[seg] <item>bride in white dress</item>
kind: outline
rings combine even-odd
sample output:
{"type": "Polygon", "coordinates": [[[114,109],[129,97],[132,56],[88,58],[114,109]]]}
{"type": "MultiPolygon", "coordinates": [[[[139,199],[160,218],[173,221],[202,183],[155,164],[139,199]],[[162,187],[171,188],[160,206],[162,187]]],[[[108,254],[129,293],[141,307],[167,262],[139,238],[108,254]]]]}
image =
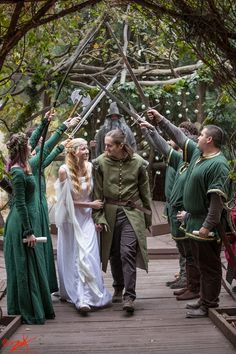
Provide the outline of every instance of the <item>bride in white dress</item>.
{"type": "Polygon", "coordinates": [[[59,177],[55,185],[57,197],[57,201],[55,211],[55,218],[58,229],[57,263],[58,267],[60,293],[61,299],[73,303],[80,312],[87,312],[91,310],[91,307],[103,307],[107,305],[111,302],[111,295],[104,286],[100,263],[97,235],[92,217],[92,208],[100,210],[103,206],[103,202],[99,200],[91,201],[91,192],[93,187],[92,174],[92,166],[88,159],[89,152],[86,140],[79,138],[70,141],[66,146],[66,156],[65,160],[66,164],[62,165],[59,170],[59,177]]]}

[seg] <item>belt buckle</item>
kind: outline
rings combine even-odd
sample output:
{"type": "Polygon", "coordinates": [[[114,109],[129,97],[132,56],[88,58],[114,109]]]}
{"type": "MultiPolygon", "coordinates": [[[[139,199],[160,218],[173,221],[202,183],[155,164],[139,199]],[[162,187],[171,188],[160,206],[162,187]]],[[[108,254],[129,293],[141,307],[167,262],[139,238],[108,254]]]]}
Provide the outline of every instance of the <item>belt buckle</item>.
{"type": "Polygon", "coordinates": [[[133,207],[133,202],[130,200],[129,199],[126,203],[126,206],[129,207],[133,207]]]}

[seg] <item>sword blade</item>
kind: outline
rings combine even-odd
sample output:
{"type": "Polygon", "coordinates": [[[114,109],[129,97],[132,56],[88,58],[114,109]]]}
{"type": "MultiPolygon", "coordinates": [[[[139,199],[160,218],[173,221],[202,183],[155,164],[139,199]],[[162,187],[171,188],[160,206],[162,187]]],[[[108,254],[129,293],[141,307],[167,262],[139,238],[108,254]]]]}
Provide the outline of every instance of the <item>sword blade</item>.
{"type": "MultiPolygon", "coordinates": [[[[98,104],[104,96],[105,96],[106,92],[102,90],[96,96],[85,109],[81,115],[81,119],[77,126],[75,127],[70,136],[73,137],[75,134],[80,128],[87,118],[98,104]]],[[[117,79],[120,72],[118,72],[110,81],[106,86],[106,90],[110,90],[108,89],[114,84],[117,79]]]]}
{"type": "Polygon", "coordinates": [[[108,97],[109,97],[114,101],[127,113],[134,118],[135,122],[139,124],[139,122],[146,121],[139,116],[139,115],[134,112],[133,112],[126,106],[114,95],[110,92],[94,77],[93,76],[93,81],[105,92],[108,97]]]}

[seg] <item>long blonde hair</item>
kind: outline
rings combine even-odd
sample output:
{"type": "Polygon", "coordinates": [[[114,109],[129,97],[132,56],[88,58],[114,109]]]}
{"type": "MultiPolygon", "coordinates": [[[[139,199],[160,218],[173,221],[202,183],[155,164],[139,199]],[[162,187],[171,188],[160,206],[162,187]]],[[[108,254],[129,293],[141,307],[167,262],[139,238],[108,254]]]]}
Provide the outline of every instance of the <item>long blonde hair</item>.
{"type": "Polygon", "coordinates": [[[67,167],[68,167],[71,180],[72,181],[73,191],[78,198],[81,192],[81,184],[79,178],[81,177],[85,177],[85,180],[87,184],[87,189],[89,193],[91,189],[91,176],[86,165],[84,160],[84,162],[82,166],[76,155],[77,148],[78,149],[82,145],[88,144],[87,143],[87,141],[81,138],[77,138],[72,140],[66,145],[66,153],[65,160],[67,167]]]}

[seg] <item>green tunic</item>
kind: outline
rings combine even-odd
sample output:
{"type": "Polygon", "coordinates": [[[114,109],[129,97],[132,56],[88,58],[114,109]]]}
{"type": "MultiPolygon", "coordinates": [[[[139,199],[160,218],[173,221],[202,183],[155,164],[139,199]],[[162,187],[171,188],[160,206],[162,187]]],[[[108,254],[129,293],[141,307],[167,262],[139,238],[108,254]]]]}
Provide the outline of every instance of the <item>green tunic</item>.
{"type": "Polygon", "coordinates": [[[215,240],[219,237],[215,229],[211,230],[214,234],[214,236],[204,239],[197,236],[192,233],[195,230],[199,231],[208,213],[209,203],[210,202],[209,195],[211,193],[216,193],[222,197],[224,201],[228,200],[230,192],[229,166],[227,161],[223,154],[220,152],[212,156],[202,157],[201,153],[196,144],[190,140],[186,140],[184,153],[188,155],[188,160],[191,159],[188,169],[187,174],[184,192],[183,201],[185,209],[190,213],[190,217],[188,219],[186,227],[186,234],[190,237],[203,242],[208,241],[215,240]]]}
{"type": "MultiPolygon", "coordinates": [[[[131,160],[127,159],[119,160],[106,156],[103,154],[93,161],[94,187],[94,199],[100,199],[109,198],[115,200],[126,201],[130,199],[150,210],[151,197],[148,176],[146,169],[147,162],[139,155],[134,154],[131,160]]],[[[137,266],[143,269],[148,269],[148,262],[146,238],[146,234],[145,229],[151,226],[151,215],[148,215],[136,209],[128,207],[122,207],[134,230],[137,237],[139,247],[137,253],[137,266]]],[[[113,233],[115,224],[118,205],[105,204],[104,210],[94,210],[93,213],[94,220],[96,224],[103,224],[107,225],[107,231],[103,231],[101,242],[101,254],[103,270],[106,271],[108,261],[112,242],[113,233]]]]}
{"type": "MultiPolygon", "coordinates": [[[[40,181],[41,187],[41,197],[40,199],[39,182],[39,173],[38,173],[40,154],[40,148],[36,148],[37,154],[31,158],[29,162],[34,176],[36,181],[36,185],[37,201],[39,206],[41,223],[41,235],[47,238],[47,243],[43,244],[45,255],[47,270],[49,285],[51,293],[58,291],[58,286],[56,273],[52,243],[49,224],[48,207],[46,195],[46,183],[45,179],[44,172],[42,173],[40,181]]],[[[54,160],[57,155],[63,151],[64,147],[65,146],[61,145],[53,149],[60,139],[63,133],[67,128],[63,123],[45,143],[42,160],[42,171],[54,160]]],[[[34,141],[37,141],[37,138],[40,138],[42,132],[39,126],[38,132],[38,136],[34,133],[34,141]]]]}
{"type": "Polygon", "coordinates": [[[165,194],[166,202],[164,211],[164,215],[167,219],[168,217],[168,223],[170,223],[169,216],[169,200],[171,193],[173,185],[175,178],[176,173],[175,169],[168,165],[167,165],[166,169],[165,182],[165,194]]]}
{"type": "Polygon", "coordinates": [[[7,275],[7,306],[9,315],[22,315],[23,321],[29,324],[34,323],[40,324],[44,323],[45,318],[54,318],[54,313],[51,300],[50,290],[48,284],[46,267],[43,249],[43,245],[39,243],[32,249],[22,242],[22,238],[32,233],[36,236],[41,236],[41,232],[39,211],[37,207],[37,201],[35,180],[33,176],[25,174],[21,168],[15,167],[10,170],[12,177],[13,193],[11,209],[7,218],[4,233],[4,251],[7,275]]]}

